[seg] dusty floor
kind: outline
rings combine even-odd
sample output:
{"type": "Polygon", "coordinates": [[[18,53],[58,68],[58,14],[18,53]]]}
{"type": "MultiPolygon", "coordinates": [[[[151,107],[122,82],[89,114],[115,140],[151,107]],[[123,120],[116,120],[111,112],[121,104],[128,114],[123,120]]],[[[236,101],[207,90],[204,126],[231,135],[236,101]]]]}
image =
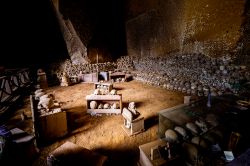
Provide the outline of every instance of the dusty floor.
{"type": "MultiPolygon", "coordinates": [[[[86,113],[86,103],[85,96],[93,92],[94,85],[91,83],[82,83],[67,87],[52,87],[47,90],[55,93],[56,100],[63,103],[62,108],[66,110],[68,119],[69,133],[66,137],[55,142],[40,149],[40,156],[34,161],[33,165],[46,165],[46,158],[48,154],[66,141],[70,141],[76,144],[108,156],[110,165],[135,165],[139,157],[139,151],[138,146],[145,143],[149,142],[158,138],[157,134],[158,126],[158,112],[163,109],[183,103],[183,94],[179,92],[175,92],[148,85],[135,81],[129,81],[131,82],[119,83],[115,83],[114,88],[118,90],[118,94],[122,94],[123,106],[127,106],[129,102],[134,101],[136,104],[138,111],[145,117],[145,132],[129,137],[124,131],[121,126],[123,123],[123,119],[121,115],[112,115],[92,116],[86,113]]],[[[29,98],[25,99],[25,106],[16,112],[9,122],[9,124],[14,124],[23,129],[31,133],[31,127],[32,123],[30,118],[26,119],[28,120],[21,121],[20,112],[24,111],[28,116],[31,117],[29,98]]]]}

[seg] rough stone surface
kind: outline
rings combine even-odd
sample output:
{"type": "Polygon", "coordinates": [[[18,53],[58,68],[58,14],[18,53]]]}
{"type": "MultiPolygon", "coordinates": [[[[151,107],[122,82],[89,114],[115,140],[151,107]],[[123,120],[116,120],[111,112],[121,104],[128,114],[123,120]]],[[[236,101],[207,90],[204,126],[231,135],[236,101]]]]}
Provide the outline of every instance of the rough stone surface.
{"type": "Polygon", "coordinates": [[[62,15],[58,12],[60,11],[56,11],[59,24],[65,41],[70,58],[74,64],[78,64],[83,63],[81,64],[89,63],[89,60],[87,56],[87,49],[84,45],[81,40],[78,36],[70,20],[64,20],[62,15]]]}
{"type": "Polygon", "coordinates": [[[200,53],[215,57],[219,57],[228,54],[234,54],[235,50],[239,44],[238,42],[242,35],[241,30],[243,22],[246,21],[243,16],[247,17],[247,13],[244,13],[245,4],[245,0],[218,1],[214,0],[192,0],[184,2],[180,0],[156,0],[158,1],[148,0],[143,6],[140,1],[130,1],[128,9],[129,15],[126,26],[127,32],[127,42],[129,55],[144,56],[161,56],[171,52],[188,53],[200,53]]]}

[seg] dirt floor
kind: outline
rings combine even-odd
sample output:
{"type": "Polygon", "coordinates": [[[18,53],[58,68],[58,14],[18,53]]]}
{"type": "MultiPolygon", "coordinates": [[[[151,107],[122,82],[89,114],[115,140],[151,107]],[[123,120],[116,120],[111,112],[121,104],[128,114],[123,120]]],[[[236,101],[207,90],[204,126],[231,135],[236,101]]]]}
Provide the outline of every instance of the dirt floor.
{"type": "MultiPolygon", "coordinates": [[[[174,92],[144,84],[133,80],[133,81],[121,83],[114,83],[114,88],[118,90],[118,94],[122,94],[123,107],[127,107],[128,103],[134,101],[136,104],[137,109],[145,119],[145,130],[144,132],[134,136],[128,136],[122,128],[123,123],[123,119],[121,115],[108,115],[104,114],[99,116],[92,116],[86,112],[86,103],[85,96],[93,93],[94,83],[82,83],[66,87],[51,87],[47,90],[50,92],[54,92],[56,100],[62,103],[62,107],[67,113],[69,132],[67,136],[53,143],[40,148],[40,153],[38,158],[34,161],[33,165],[46,165],[46,158],[48,154],[68,140],[69,141],[108,156],[110,165],[136,165],[139,158],[139,151],[138,146],[157,139],[158,137],[157,133],[158,129],[158,112],[163,109],[171,107],[183,103],[183,94],[179,92],[174,92]]],[[[31,128],[32,124],[29,98],[27,97],[25,101],[25,105],[19,110],[15,114],[8,123],[16,126],[26,131],[31,132],[31,128]],[[23,110],[28,117],[27,120],[22,121],[20,115],[23,110]]]]}

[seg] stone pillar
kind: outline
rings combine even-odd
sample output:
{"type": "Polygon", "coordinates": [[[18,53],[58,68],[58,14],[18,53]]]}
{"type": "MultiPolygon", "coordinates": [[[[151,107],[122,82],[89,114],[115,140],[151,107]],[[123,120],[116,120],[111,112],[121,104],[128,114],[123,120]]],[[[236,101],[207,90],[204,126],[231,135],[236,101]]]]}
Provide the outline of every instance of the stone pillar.
{"type": "Polygon", "coordinates": [[[57,11],[59,12],[59,0],[52,0],[54,6],[57,11]]]}

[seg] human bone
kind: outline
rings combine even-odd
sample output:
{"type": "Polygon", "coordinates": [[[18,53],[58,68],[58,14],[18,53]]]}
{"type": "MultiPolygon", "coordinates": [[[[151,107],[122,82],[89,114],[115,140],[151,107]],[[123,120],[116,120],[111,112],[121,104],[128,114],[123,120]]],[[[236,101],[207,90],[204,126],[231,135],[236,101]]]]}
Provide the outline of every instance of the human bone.
{"type": "Polygon", "coordinates": [[[209,125],[213,126],[217,126],[219,122],[218,123],[218,118],[215,114],[211,113],[209,114],[207,114],[205,120],[209,125]]]}
{"type": "MultiPolygon", "coordinates": [[[[135,70],[139,72],[132,78],[153,86],[160,86],[172,90],[185,87],[184,93],[189,93],[188,89],[191,88],[191,94],[199,95],[200,96],[207,95],[207,92],[202,90],[194,91],[195,87],[204,86],[213,87],[219,96],[225,92],[225,88],[233,81],[235,83],[239,82],[244,79],[249,80],[250,76],[246,69],[248,66],[244,67],[240,67],[245,65],[235,65],[233,59],[213,58],[200,53],[198,54],[170,54],[167,56],[157,57],[151,56],[147,57],[125,56],[118,59],[117,62],[110,62],[94,64],[84,63],[86,64],[74,64],[69,60],[67,60],[61,64],[51,66],[53,73],[57,75],[58,79],[62,78],[62,73],[65,72],[70,76],[75,76],[86,73],[91,73],[102,70],[105,71],[116,71],[114,70],[127,71],[135,70]]],[[[240,91],[232,86],[227,89],[234,93],[240,91]]]]}
{"type": "Polygon", "coordinates": [[[191,143],[184,142],[182,145],[183,150],[185,155],[184,154],[185,160],[189,163],[191,164],[189,165],[195,165],[197,160],[198,160],[199,152],[198,148],[193,144],[191,143]]]}
{"type": "Polygon", "coordinates": [[[103,108],[105,109],[109,109],[110,108],[110,104],[106,103],[105,103],[103,108]]]}
{"type": "Polygon", "coordinates": [[[99,89],[95,89],[93,94],[96,95],[100,95],[101,93],[99,89]]]}
{"type": "Polygon", "coordinates": [[[95,101],[91,101],[90,104],[90,108],[92,109],[96,109],[97,107],[97,102],[95,101]]]}
{"type": "Polygon", "coordinates": [[[114,89],[113,88],[110,92],[111,95],[117,95],[117,91],[114,89]]]}
{"type": "Polygon", "coordinates": [[[192,132],[196,134],[199,134],[199,130],[198,125],[197,127],[194,123],[190,122],[188,123],[186,123],[186,128],[190,130],[192,132]]]}
{"type": "Polygon", "coordinates": [[[119,103],[116,102],[112,104],[111,108],[114,109],[118,109],[119,107],[119,103]]]}
{"type": "Polygon", "coordinates": [[[98,109],[103,109],[104,107],[104,106],[101,102],[98,106],[98,109]]]}
{"type": "Polygon", "coordinates": [[[207,149],[208,146],[205,140],[198,136],[196,136],[192,138],[191,141],[193,143],[205,149],[207,149]]]}
{"type": "Polygon", "coordinates": [[[185,129],[179,126],[176,126],[174,129],[175,131],[181,135],[184,139],[188,137],[187,133],[185,129]]]}
{"type": "Polygon", "coordinates": [[[69,86],[69,81],[70,83],[69,78],[66,72],[63,72],[61,79],[61,84],[59,85],[64,86],[69,86]]]}
{"type": "Polygon", "coordinates": [[[44,90],[42,89],[37,89],[34,93],[35,95],[39,93],[44,92],[44,90]]]}
{"type": "Polygon", "coordinates": [[[135,107],[135,102],[130,102],[128,106],[128,108],[133,114],[137,114],[136,105],[135,107]]]}
{"type": "Polygon", "coordinates": [[[54,106],[54,103],[52,98],[48,97],[42,97],[44,98],[40,98],[38,105],[38,109],[42,109],[43,108],[47,110],[47,111],[54,106]]]}
{"type": "Polygon", "coordinates": [[[195,124],[200,128],[202,132],[206,132],[208,129],[208,127],[206,123],[203,119],[199,118],[200,119],[195,120],[195,124]]]}
{"type": "Polygon", "coordinates": [[[123,108],[122,114],[124,118],[130,122],[132,122],[133,118],[133,114],[126,108],[123,108]]]}
{"type": "Polygon", "coordinates": [[[177,133],[173,130],[171,129],[169,129],[165,131],[165,138],[168,142],[173,143],[178,141],[178,137],[177,133]]]}
{"type": "Polygon", "coordinates": [[[39,100],[41,96],[45,95],[45,92],[41,91],[42,92],[37,92],[35,95],[35,99],[38,100],[39,100]]]}

